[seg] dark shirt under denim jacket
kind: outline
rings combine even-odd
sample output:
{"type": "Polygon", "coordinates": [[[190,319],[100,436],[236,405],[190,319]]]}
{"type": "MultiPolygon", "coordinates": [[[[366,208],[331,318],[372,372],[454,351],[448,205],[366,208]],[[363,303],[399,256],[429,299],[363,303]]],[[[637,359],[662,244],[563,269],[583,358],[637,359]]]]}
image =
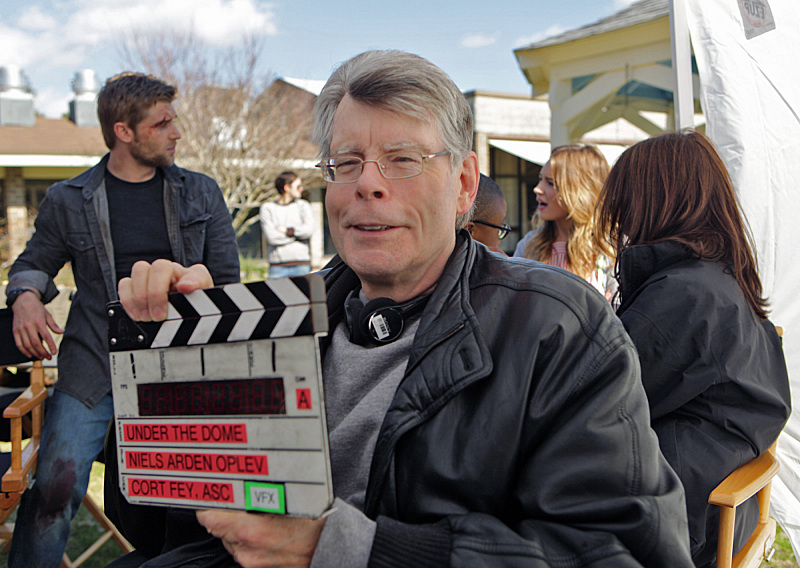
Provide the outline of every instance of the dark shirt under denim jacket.
{"type": "MultiPolygon", "coordinates": [[[[41,292],[44,303],[49,302],[59,294],[53,279],[65,263],[71,262],[77,290],[74,295],[58,357],[59,377],[56,388],[71,395],[91,408],[111,390],[107,338],[106,303],[117,298],[117,286],[106,189],[104,180],[108,154],[96,166],[69,180],[57,183],[50,187],[39,209],[33,236],[10,270],[8,288],[33,287],[41,292]]],[[[216,285],[239,281],[238,251],[229,213],[218,184],[210,177],[174,166],[164,168],[164,206],[168,233],[173,259],[185,266],[201,263],[207,266],[216,285]]],[[[142,219],[142,225],[145,229],[148,219],[142,219]]]]}

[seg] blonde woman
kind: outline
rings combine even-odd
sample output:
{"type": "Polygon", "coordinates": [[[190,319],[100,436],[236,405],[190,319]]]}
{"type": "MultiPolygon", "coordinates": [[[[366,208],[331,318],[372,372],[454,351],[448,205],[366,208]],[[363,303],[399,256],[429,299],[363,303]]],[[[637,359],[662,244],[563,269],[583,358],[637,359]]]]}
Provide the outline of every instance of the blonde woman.
{"type": "Polygon", "coordinates": [[[516,247],[514,255],[536,260],[565,269],[587,280],[610,300],[616,291],[616,280],[612,277],[613,255],[609,246],[602,250],[596,248],[593,237],[594,216],[597,198],[609,171],[608,163],[602,153],[594,146],[582,145],[569,145],[555,148],[540,174],[540,179],[534,191],[538,206],[531,221],[533,230],[526,234],[516,247]]]}

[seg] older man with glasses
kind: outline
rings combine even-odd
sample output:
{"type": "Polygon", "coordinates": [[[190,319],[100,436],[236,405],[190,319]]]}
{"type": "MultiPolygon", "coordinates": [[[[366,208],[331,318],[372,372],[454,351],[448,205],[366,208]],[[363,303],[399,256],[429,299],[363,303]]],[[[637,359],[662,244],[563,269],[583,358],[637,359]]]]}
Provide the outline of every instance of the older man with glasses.
{"type": "MultiPolygon", "coordinates": [[[[682,486],[661,455],[651,428],[635,350],[609,305],[583,281],[543,265],[490,253],[461,230],[467,222],[479,181],[476,153],[472,152],[472,115],[465,98],[445,72],[418,56],[396,51],[370,51],[354,57],[337,68],[317,99],[314,137],[321,150],[329,228],[340,257],[325,271],[331,334],[323,349],[323,372],[335,500],[330,514],[317,520],[225,511],[197,512],[202,527],[165,523],[168,536],[212,533],[221,540],[189,543],[156,560],[162,566],[282,566],[622,566],[691,567],[682,486]],[[379,306],[392,306],[404,316],[399,331],[387,339],[362,328],[379,306]]],[[[165,309],[167,290],[188,291],[213,284],[202,265],[187,269],[165,261],[140,266],[134,277],[120,284],[120,298],[130,314],[145,321],[165,309]]],[[[142,506],[122,520],[123,526],[165,527],[164,514],[142,506]]],[[[153,533],[133,544],[159,549],[168,541],[153,533]]]]}

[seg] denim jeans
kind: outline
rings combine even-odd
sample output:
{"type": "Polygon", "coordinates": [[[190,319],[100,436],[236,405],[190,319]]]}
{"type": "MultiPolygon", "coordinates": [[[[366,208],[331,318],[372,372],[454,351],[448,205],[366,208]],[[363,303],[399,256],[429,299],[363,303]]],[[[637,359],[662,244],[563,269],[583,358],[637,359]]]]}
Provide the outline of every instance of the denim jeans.
{"type": "Polygon", "coordinates": [[[289,266],[277,265],[271,265],[269,268],[269,279],[294,276],[299,276],[307,274],[310,272],[310,265],[306,264],[302,265],[289,266]]]}
{"type": "Polygon", "coordinates": [[[92,465],[103,447],[106,433],[113,411],[112,397],[110,393],[91,409],[70,395],[56,390],[48,401],[34,485],[23,494],[17,516],[8,562],[9,568],[58,568],[69,536],[70,524],[77,511],[86,492],[92,465]]]}

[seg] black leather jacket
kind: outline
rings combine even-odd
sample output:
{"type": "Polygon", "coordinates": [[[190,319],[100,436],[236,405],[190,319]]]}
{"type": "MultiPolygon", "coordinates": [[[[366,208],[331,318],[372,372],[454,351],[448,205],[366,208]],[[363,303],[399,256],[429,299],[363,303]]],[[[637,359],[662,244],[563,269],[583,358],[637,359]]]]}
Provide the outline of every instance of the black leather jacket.
{"type": "MultiPolygon", "coordinates": [[[[658,436],[663,454],[678,474],[685,487],[693,558],[697,566],[713,565],[716,557],[719,508],[708,504],[709,493],[733,470],[764,452],[777,438],[790,414],[790,390],[781,342],[771,322],[759,320],[752,311],[736,281],[723,264],[695,259],[683,246],[673,242],[626,247],[620,258],[620,285],[622,304],[618,313],[639,352],[643,382],[649,401],[652,425],[658,436]]],[[[740,548],[752,532],[758,517],[758,507],[755,498],[736,511],[737,536],[734,548],[740,548]]]]}
{"type": "MultiPolygon", "coordinates": [[[[683,492],[678,479],[662,457],[652,430],[634,348],[607,301],[580,278],[540,263],[495,255],[463,234],[421,318],[404,379],[385,418],[374,453],[366,497],[365,514],[378,520],[370,566],[661,566],[673,568],[691,566],[683,492]]],[[[331,330],[341,317],[344,297],[357,284],[355,274],[341,262],[326,275],[331,330]]]]}
{"type": "MultiPolygon", "coordinates": [[[[432,566],[621,567],[637,566],[682,568],[691,566],[683,488],[659,451],[656,437],[651,427],[635,349],[607,301],[587,283],[565,271],[529,260],[504,258],[475,243],[464,231],[420,319],[405,377],[384,420],[375,450],[366,495],[365,514],[378,521],[369,566],[428,567],[432,566]]],[[[119,507],[112,516],[125,535],[147,556],[209,536],[186,511],[127,505],[117,490],[113,438],[109,436],[106,504],[119,507]]],[[[359,283],[355,273],[340,262],[325,273],[331,330],[343,316],[344,298],[359,283]]],[[[183,548],[182,557],[197,554],[183,548]]]]}

